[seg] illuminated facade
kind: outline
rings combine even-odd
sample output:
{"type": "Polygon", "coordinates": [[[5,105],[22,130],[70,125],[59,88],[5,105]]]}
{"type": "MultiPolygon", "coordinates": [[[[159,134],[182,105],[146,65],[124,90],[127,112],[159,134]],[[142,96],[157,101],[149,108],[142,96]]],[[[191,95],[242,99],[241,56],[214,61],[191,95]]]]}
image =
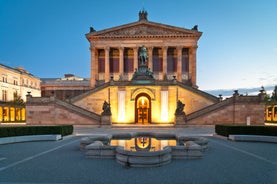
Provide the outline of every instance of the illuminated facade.
{"type": "Polygon", "coordinates": [[[1,75],[0,82],[0,122],[15,122],[26,121],[26,116],[25,107],[23,104],[19,104],[14,101],[16,97],[22,99],[25,103],[27,92],[31,92],[34,97],[39,97],[41,92],[40,89],[40,79],[34,76],[22,68],[12,68],[6,65],[0,64],[0,77],[1,75]]]}
{"type": "Polygon", "coordinates": [[[223,100],[198,89],[196,77],[197,75],[196,64],[198,41],[202,34],[195,25],[192,29],[187,29],[148,21],[146,11],[139,11],[139,21],[98,31],[91,28],[86,37],[90,44],[91,64],[90,71],[91,75],[85,86],[87,91],[79,95],[73,97],[68,93],[73,90],[79,90],[82,85],[77,88],[76,84],[81,82],[75,80],[55,81],[44,83],[43,91],[45,92],[43,97],[37,98],[33,94],[28,95],[26,107],[27,124],[64,124],[106,126],[153,126],[157,127],[166,126],[183,127],[187,125],[209,125],[226,123],[227,124],[244,124],[251,119],[251,124],[262,124],[264,120],[264,93],[262,92],[257,96],[247,96],[239,95],[237,91],[230,98],[223,100]]]}
{"type": "Polygon", "coordinates": [[[178,100],[185,104],[185,113],[190,113],[217,102],[217,98],[197,89],[196,78],[196,57],[197,43],[202,34],[198,30],[197,26],[191,29],[186,29],[153,22],[148,21],[146,12],[142,10],[139,14],[139,21],[132,23],[99,31],[95,31],[92,27],[86,37],[90,43],[91,61],[91,79],[90,77],[91,90],[77,97],[72,99],[73,104],[101,115],[103,101],[109,101],[111,108],[111,124],[174,124],[175,118],[176,105],[178,100]],[[140,61],[143,53],[145,57],[145,61],[140,61]]]}

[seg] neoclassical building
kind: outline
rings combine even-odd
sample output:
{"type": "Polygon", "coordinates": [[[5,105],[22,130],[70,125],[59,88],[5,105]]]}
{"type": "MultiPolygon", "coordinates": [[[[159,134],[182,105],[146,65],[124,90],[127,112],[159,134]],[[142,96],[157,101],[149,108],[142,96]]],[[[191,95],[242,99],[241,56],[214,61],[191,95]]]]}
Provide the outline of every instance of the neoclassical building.
{"type": "Polygon", "coordinates": [[[177,106],[177,100],[186,105],[185,109],[186,113],[192,112],[218,101],[216,97],[205,93],[197,89],[196,78],[196,59],[197,43],[202,33],[198,31],[197,26],[192,29],[186,29],[148,21],[146,11],[139,11],[139,21],[103,30],[95,31],[92,27],[86,37],[90,43],[91,61],[91,75],[90,82],[92,90],[73,99],[74,104],[97,113],[101,115],[103,101],[107,101],[110,105],[111,109],[111,122],[114,124],[166,124],[175,122],[175,113],[177,106]],[[140,60],[144,54],[144,61],[140,60]]]}
{"type": "Polygon", "coordinates": [[[139,14],[139,21],[128,24],[99,31],[95,31],[92,27],[86,37],[90,43],[91,59],[91,86],[94,87],[105,82],[109,82],[112,76],[115,81],[130,81],[134,72],[138,67],[139,48],[143,46],[147,48],[149,70],[153,72],[155,80],[162,80],[167,79],[171,80],[175,76],[178,81],[196,87],[196,61],[197,43],[202,34],[203,33],[198,31],[197,26],[191,29],[186,29],[148,21],[147,16],[147,12],[141,11],[139,14]]]}
{"type": "Polygon", "coordinates": [[[15,98],[21,98],[25,103],[27,93],[30,92],[35,97],[40,97],[41,93],[40,88],[40,79],[34,76],[23,68],[13,68],[6,65],[0,64],[0,77],[1,75],[0,82],[0,124],[7,122],[18,122],[25,121],[25,106],[21,104],[14,102],[15,98]]]}
{"type": "Polygon", "coordinates": [[[64,101],[59,100],[53,95],[49,97],[35,98],[29,95],[27,102],[27,120],[29,124],[59,124],[63,123],[78,124],[87,124],[101,126],[140,126],[144,125],[155,126],[182,126],[188,124],[244,123],[246,117],[250,116],[255,123],[263,122],[264,108],[261,100],[263,95],[252,97],[242,97],[236,92],[232,98],[223,101],[219,98],[198,89],[197,82],[197,55],[198,41],[202,34],[195,25],[192,29],[182,28],[150,21],[148,19],[146,11],[140,11],[138,21],[98,31],[91,27],[90,32],[85,35],[89,42],[91,55],[90,82],[89,90],[79,95],[64,101]]]}
{"type": "Polygon", "coordinates": [[[41,78],[41,96],[43,97],[47,97],[54,96],[59,99],[62,100],[68,100],[73,97],[77,96],[87,91],[91,88],[90,85],[90,80],[85,78],[79,77],[72,74],[65,74],[64,77],[60,78],[41,78]]]}

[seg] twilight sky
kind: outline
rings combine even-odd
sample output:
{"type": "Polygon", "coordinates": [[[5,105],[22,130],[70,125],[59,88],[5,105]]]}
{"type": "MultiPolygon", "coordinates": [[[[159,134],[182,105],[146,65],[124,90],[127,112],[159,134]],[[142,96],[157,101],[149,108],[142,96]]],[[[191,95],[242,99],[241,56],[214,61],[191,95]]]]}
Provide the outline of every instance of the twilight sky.
{"type": "Polygon", "coordinates": [[[93,26],[96,31],[138,21],[138,13],[143,7],[148,13],[148,20],[151,21],[190,29],[197,24],[198,30],[204,33],[198,42],[197,59],[197,84],[201,90],[249,88],[272,85],[277,85],[277,0],[150,0],[60,0],[0,0],[0,63],[13,67],[23,67],[36,76],[42,78],[58,78],[67,73],[71,73],[81,77],[90,77],[90,59],[89,44],[84,35],[89,32],[89,27],[93,26]]]}

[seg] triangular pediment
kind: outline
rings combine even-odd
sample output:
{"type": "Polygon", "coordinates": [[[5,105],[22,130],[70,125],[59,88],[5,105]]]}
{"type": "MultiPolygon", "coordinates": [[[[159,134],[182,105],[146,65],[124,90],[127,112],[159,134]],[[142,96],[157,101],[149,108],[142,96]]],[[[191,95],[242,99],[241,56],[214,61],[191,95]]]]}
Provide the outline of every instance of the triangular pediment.
{"type": "Polygon", "coordinates": [[[124,37],[129,36],[127,37],[140,36],[159,36],[180,35],[193,35],[198,36],[202,34],[196,30],[192,30],[183,28],[176,27],[163,24],[145,21],[146,22],[137,22],[116,27],[99,31],[92,32],[86,35],[89,35],[95,37],[124,37]]]}

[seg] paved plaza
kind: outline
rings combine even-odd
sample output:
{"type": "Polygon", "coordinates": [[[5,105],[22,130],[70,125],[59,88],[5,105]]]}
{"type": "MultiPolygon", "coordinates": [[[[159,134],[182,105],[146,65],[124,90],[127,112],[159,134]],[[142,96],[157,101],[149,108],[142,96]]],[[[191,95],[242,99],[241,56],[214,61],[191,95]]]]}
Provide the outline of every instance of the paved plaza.
{"type": "Polygon", "coordinates": [[[144,183],[158,184],[192,183],[233,184],[237,183],[244,184],[254,183],[277,184],[277,145],[270,143],[246,142],[235,142],[214,136],[214,126],[209,127],[166,128],[155,129],[153,128],[142,129],[104,128],[80,127],[75,127],[74,135],[68,136],[59,141],[30,142],[0,145],[0,183],[6,183],[10,184],[17,183],[52,183],[56,184],[67,183],[91,183],[96,184],[100,183],[117,184],[144,183]],[[170,132],[192,136],[204,136],[208,138],[209,142],[209,149],[205,151],[203,159],[189,160],[174,160],[169,164],[164,166],[149,168],[126,168],[119,164],[113,159],[88,159],[84,157],[84,152],[79,151],[79,142],[82,137],[94,134],[106,134],[114,131],[121,132],[149,131],[170,132]]]}

